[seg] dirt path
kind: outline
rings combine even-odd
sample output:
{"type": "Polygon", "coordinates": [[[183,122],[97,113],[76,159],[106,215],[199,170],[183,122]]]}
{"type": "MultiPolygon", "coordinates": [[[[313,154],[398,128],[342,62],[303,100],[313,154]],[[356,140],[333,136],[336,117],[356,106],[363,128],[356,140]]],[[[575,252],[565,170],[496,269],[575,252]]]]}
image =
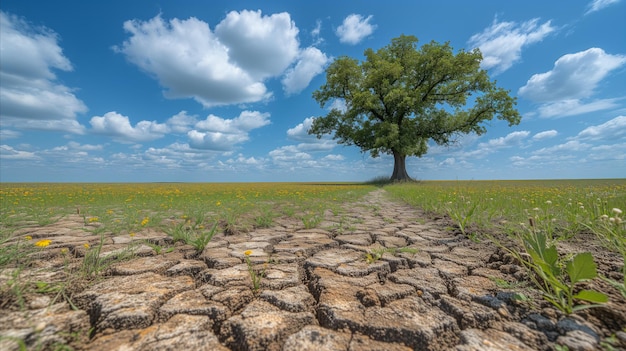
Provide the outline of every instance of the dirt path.
{"type": "MultiPolygon", "coordinates": [[[[302,222],[280,218],[276,227],[228,236],[217,234],[201,254],[187,246],[177,246],[173,252],[157,254],[150,246],[142,245],[135,251],[140,257],[115,264],[105,279],[81,292],[73,300],[79,311],[72,311],[66,303],[53,303],[49,296],[28,297],[26,311],[0,311],[0,350],[17,349],[18,344],[9,340],[7,336],[24,339],[31,349],[38,343],[54,350],[54,345],[70,342],[75,349],[106,350],[425,350],[550,350],[556,343],[569,346],[569,350],[598,349],[606,333],[618,332],[626,323],[626,309],[617,302],[582,316],[564,317],[537,301],[534,306],[514,301],[513,291],[496,287],[494,278],[513,283],[521,277],[520,269],[492,246],[473,242],[447,228],[446,219],[431,220],[414,208],[389,200],[382,189],[370,193],[357,203],[345,204],[343,214],[327,213],[325,220],[316,229],[303,229],[302,222]],[[264,272],[259,291],[254,293],[244,254],[247,249],[257,272],[264,272]],[[374,253],[386,250],[381,258],[374,253]],[[402,252],[399,248],[416,249],[402,252]]],[[[47,227],[25,229],[19,234],[51,239],[57,244],[41,262],[42,268],[59,267],[58,251],[71,245],[73,253],[80,255],[84,241],[94,237],[82,230],[82,220],[75,216],[47,227]]],[[[147,230],[133,237],[109,237],[103,248],[105,254],[127,247],[130,240],[145,240],[164,245],[171,239],[162,233],[147,230]]],[[[8,272],[3,272],[0,282],[6,282],[8,272]]]]}

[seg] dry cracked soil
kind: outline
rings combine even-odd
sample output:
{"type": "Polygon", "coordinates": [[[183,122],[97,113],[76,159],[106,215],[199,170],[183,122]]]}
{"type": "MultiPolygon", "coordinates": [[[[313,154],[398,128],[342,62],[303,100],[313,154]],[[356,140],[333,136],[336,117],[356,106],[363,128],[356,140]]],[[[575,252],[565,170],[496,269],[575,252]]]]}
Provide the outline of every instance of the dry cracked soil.
{"type": "MultiPolygon", "coordinates": [[[[190,246],[175,244],[163,233],[148,228],[134,236],[108,236],[100,255],[116,254],[134,241],[173,246],[174,250],[158,254],[150,245],[137,245],[134,259],[116,262],[108,270],[105,277],[77,292],[71,298],[74,308],[63,299],[53,299],[54,295],[31,294],[26,296],[26,308],[19,310],[6,307],[0,310],[0,350],[18,350],[22,339],[27,349],[124,350],[532,350],[552,350],[565,345],[570,350],[607,350],[606,341],[611,335],[614,349],[626,348],[626,302],[616,293],[611,294],[611,301],[603,307],[585,310],[570,316],[561,315],[524,283],[525,274],[515,261],[492,244],[471,241],[458,233],[446,218],[429,217],[419,210],[389,199],[383,189],[377,189],[357,202],[344,204],[344,212],[337,216],[330,212],[316,229],[303,229],[303,223],[289,219],[277,219],[274,227],[233,235],[217,234],[200,254],[190,246]],[[262,277],[259,291],[254,292],[244,253],[251,249],[250,262],[262,277]],[[379,260],[375,255],[367,262],[366,253],[387,248],[379,260]],[[519,291],[528,296],[527,302],[515,299],[519,291]],[[495,282],[509,282],[511,287],[504,288],[495,282]],[[408,247],[414,250],[394,250],[408,247]]],[[[50,226],[24,229],[18,234],[54,240],[36,265],[30,268],[33,279],[47,281],[55,280],[63,266],[59,251],[65,246],[76,256],[84,255],[83,243],[89,240],[95,245],[93,235],[84,231],[82,217],[70,216],[50,226]]],[[[602,273],[616,275],[623,263],[618,257],[598,249],[594,254],[602,273]]],[[[2,271],[0,283],[5,284],[10,274],[2,271]]]]}

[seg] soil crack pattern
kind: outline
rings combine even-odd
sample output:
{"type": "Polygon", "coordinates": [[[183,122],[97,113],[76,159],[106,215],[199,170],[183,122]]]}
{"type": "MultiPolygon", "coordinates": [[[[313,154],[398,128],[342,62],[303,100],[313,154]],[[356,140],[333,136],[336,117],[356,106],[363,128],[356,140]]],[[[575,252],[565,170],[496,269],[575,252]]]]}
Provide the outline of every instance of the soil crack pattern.
{"type": "MultiPolygon", "coordinates": [[[[419,210],[389,199],[384,189],[377,189],[354,203],[346,203],[338,215],[328,211],[323,222],[314,229],[305,229],[294,220],[280,219],[277,226],[234,235],[216,234],[200,254],[186,245],[177,245],[175,251],[159,254],[147,247],[139,249],[140,257],[116,263],[104,279],[89,287],[73,298],[74,310],[66,303],[31,300],[25,311],[0,311],[0,350],[20,349],[17,338],[49,350],[79,334],[86,334],[84,341],[74,344],[75,349],[96,350],[492,350],[551,350],[555,344],[568,345],[570,350],[599,349],[600,330],[579,316],[561,317],[550,311],[538,312],[515,300],[512,293],[496,286],[496,278],[516,282],[514,265],[494,245],[471,241],[454,230],[445,218],[431,219],[419,210]],[[249,268],[261,275],[259,290],[254,289],[249,268]]],[[[80,218],[69,218],[43,229],[47,234],[59,232],[57,239],[80,243],[84,232],[72,229],[80,225],[80,218]]],[[[624,326],[624,306],[610,305],[595,312],[624,326]]],[[[103,253],[119,250],[124,243],[114,236],[108,238],[102,249],[103,253]]],[[[141,235],[154,243],[170,239],[163,232],[151,231],[141,235]]]]}

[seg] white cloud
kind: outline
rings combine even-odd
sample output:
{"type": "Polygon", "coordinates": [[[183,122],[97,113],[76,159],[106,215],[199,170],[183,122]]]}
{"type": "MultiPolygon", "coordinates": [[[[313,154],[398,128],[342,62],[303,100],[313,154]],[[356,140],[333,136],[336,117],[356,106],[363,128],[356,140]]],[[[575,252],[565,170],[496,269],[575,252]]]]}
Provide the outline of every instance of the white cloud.
{"type": "Polygon", "coordinates": [[[621,99],[600,99],[587,103],[583,103],[577,99],[567,99],[563,100],[544,104],[538,108],[539,116],[544,118],[559,117],[563,117],[576,115],[614,108],[620,106],[616,102],[621,99]]]}
{"type": "Polygon", "coordinates": [[[517,131],[508,134],[504,137],[489,140],[487,143],[483,143],[479,144],[479,147],[498,148],[504,148],[513,146],[518,144],[522,141],[527,138],[530,133],[529,131],[517,131]]]}
{"type": "Polygon", "coordinates": [[[319,20],[316,20],[316,25],[315,27],[310,33],[313,39],[313,45],[317,45],[323,42],[325,40],[324,39],[320,37],[321,29],[321,20],[317,19],[319,20]]]}
{"type": "Polygon", "coordinates": [[[611,5],[619,3],[622,0],[592,0],[588,5],[588,9],[585,13],[585,15],[594,12],[598,11],[607,7],[611,5]]]}
{"type": "Polygon", "coordinates": [[[575,138],[582,140],[614,140],[626,138],[626,116],[618,116],[602,124],[595,126],[591,126],[586,128],[579,133],[575,138]]]}
{"type": "Polygon", "coordinates": [[[242,154],[238,154],[237,158],[229,159],[225,162],[229,164],[240,165],[247,165],[262,166],[265,160],[262,158],[249,157],[249,158],[244,157],[242,154]]]}
{"type": "Polygon", "coordinates": [[[295,66],[287,71],[282,81],[283,87],[287,95],[299,93],[306,88],[314,77],[323,72],[330,59],[318,49],[314,47],[309,47],[301,52],[298,61],[295,66]]]}
{"type": "Polygon", "coordinates": [[[76,115],[87,111],[85,104],[75,96],[72,89],[56,82],[56,76],[53,70],[72,71],[73,68],[68,58],[63,55],[63,49],[57,44],[58,38],[57,34],[48,28],[40,27],[35,27],[19,17],[0,11],[0,47],[0,106],[0,115],[3,120],[3,124],[25,129],[32,128],[58,130],[58,128],[69,127],[61,130],[79,134],[83,132],[83,128],[77,127],[76,115]],[[61,123],[53,123],[56,121],[64,121],[61,123]]]}
{"type": "Polygon", "coordinates": [[[309,160],[313,157],[309,154],[301,151],[294,145],[287,145],[271,151],[270,150],[269,155],[274,161],[279,163],[286,162],[300,161],[309,160]]]}
{"type": "Polygon", "coordinates": [[[216,26],[215,33],[221,42],[228,47],[228,57],[244,70],[257,79],[279,75],[294,61],[299,52],[299,43],[297,38],[299,30],[291,19],[289,13],[284,12],[263,17],[261,11],[249,11],[245,10],[240,12],[232,11],[228,13],[225,19],[216,26]]]}
{"type": "Polygon", "coordinates": [[[235,145],[246,141],[249,139],[248,135],[243,133],[239,134],[229,134],[218,132],[199,132],[195,130],[191,130],[187,134],[189,138],[191,147],[199,149],[221,151],[231,150],[235,145]]]}
{"type": "Polygon", "coordinates": [[[232,150],[235,145],[249,140],[248,133],[252,130],[265,126],[271,123],[269,119],[270,114],[256,111],[242,111],[239,116],[233,119],[225,119],[211,114],[204,120],[198,122],[194,125],[195,130],[191,130],[187,134],[190,140],[191,147],[201,149],[223,151],[232,150]]]}
{"type": "Polygon", "coordinates": [[[236,134],[246,132],[270,124],[269,118],[271,114],[267,113],[263,113],[256,111],[246,111],[241,112],[239,116],[233,119],[224,119],[211,114],[204,120],[198,122],[195,126],[196,129],[206,131],[230,133],[236,134]]]}
{"type": "Polygon", "coordinates": [[[357,44],[365,38],[373,33],[377,26],[369,23],[373,16],[371,15],[366,18],[358,14],[351,14],[344,19],[342,24],[336,30],[336,34],[342,43],[346,43],[354,45],[357,44]]]}
{"type": "Polygon", "coordinates": [[[523,97],[538,102],[551,102],[572,99],[586,98],[592,95],[599,82],[607,76],[610,72],[626,63],[626,56],[606,54],[601,48],[592,48],[577,53],[564,55],[556,61],[552,70],[548,72],[533,75],[524,86],[519,89],[518,94],[523,97]]]}
{"type": "Polygon", "coordinates": [[[113,136],[115,140],[122,142],[140,142],[158,139],[162,137],[170,131],[166,124],[160,124],[154,121],[140,121],[133,127],[130,123],[129,118],[113,111],[107,113],[103,116],[95,116],[91,118],[90,123],[94,133],[113,136]]]}
{"type": "Polygon", "coordinates": [[[26,119],[18,118],[3,118],[0,121],[0,127],[5,128],[10,127],[33,130],[55,131],[79,134],[85,134],[85,127],[75,120],[71,119],[47,120],[26,119]]]}
{"type": "Polygon", "coordinates": [[[99,151],[103,149],[103,145],[100,145],[82,144],[73,141],[69,141],[65,146],[56,147],[51,150],[56,151],[67,151],[71,150],[80,151],[99,151]]]}
{"type": "Polygon", "coordinates": [[[177,133],[186,133],[191,130],[191,126],[197,123],[197,119],[196,116],[191,116],[186,113],[188,112],[183,110],[177,114],[169,118],[166,122],[172,132],[177,133]]]}
{"type": "Polygon", "coordinates": [[[445,160],[439,163],[439,166],[451,166],[455,164],[456,162],[455,158],[446,158],[445,160]]]}
{"type": "MultiPolygon", "coordinates": [[[[478,144],[476,149],[472,151],[464,151],[464,149],[460,149],[457,151],[459,158],[480,158],[495,152],[500,149],[511,148],[511,147],[521,145],[524,140],[530,135],[530,131],[517,131],[507,134],[506,136],[497,138],[478,144]]],[[[429,153],[432,155],[447,153],[441,149],[435,148],[434,153],[429,153]]],[[[470,144],[474,142],[474,137],[464,141],[470,144]]]]}
{"type": "Polygon", "coordinates": [[[533,19],[522,23],[510,22],[499,22],[496,17],[491,26],[487,28],[482,32],[474,35],[469,39],[468,44],[472,47],[478,47],[483,55],[482,68],[487,69],[494,68],[494,74],[502,73],[507,70],[515,63],[520,60],[522,48],[534,43],[539,42],[555,30],[550,21],[540,24],[538,18],[533,19]]]}
{"type": "Polygon", "coordinates": [[[8,145],[0,145],[0,158],[9,160],[28,160],[39,159],[39,157],[32,152],[17,150],[12,147],[8,145]]]}
{"type": "Polygon", "coordinates": [[[314,136],[308,134],[308,130],[310,129],[315,118],[313,117],[307,117],[303,122],[299,124],[295,127],[287,130],[287,135],[290,139],[300,141],[311,141],[318,138],[314,136]]]}
{"type": "Polygon", "coordinates": [[[322,158],[322,160],[329,161],[342,161],[346,158],[344,156],[337,154],[329,154],[322,158]]]}
{"type": "Polygon", "coordinates": [[[302,142],[295,146],[298,150],[311,152],[316,151],[327,151],[332,149],[337,146],[337,144],[330,135],[325,135],[318,139],[317,136],[308,134],[308,130],[310,129],[315,118],[313,117],[309,117],[295,127],[291,128],[287,130],[287,137],[292,140],[298,141],[302,142]]]}
{"type": "Polygon", "coordinates": [[[11,130],[5,129],[0,129],[0,140],[8,139],[12,139],[20,137],[22,134],[19,132],[11,130]]]}
{"type": "Polygon", "coordinates": [[[165,21],[159,16],[145,22],[137,20],[124,22],[124,29],[132,35],[114,50],[123,53],[129,61],[156,78],[165,89],[163,94],[168,98],[192,98],[207,107],[232,104],[256,102],[268,99],[272,96],[264,82],[268,78],[280,77],[301,56],[303,68],[293,68],[299,75],[292,82],[294,90],[303,89],[303,84],[310,82],[320,55],[312,56],[309,49],[301,51],[298,39],[298,29],[288,13],[262,15],[261,11],[245,11],[232,11],[212,30],[206,22],[193,17],[185,20],[175,19],[165,21]]]}
{"type": "Polygon", "coordinates": [[[543,131],[535,134],[532,138],[534,140],[542,140],[552,138],[558,135],[558,132],[555,130],[546,130],[548,131],[543,131]]]}
{"type": "Polygon", "coordinates": [[[582,143],[576,140],[570,140],[565,143],[552,146],[540,149],[533,152],[533,154],[540,155],[550,155],[554,153],[563,152],[571,152],[588,151],[593,145],[586,143],[582,143]]]}
{"type": "Polygon", "coordinates": [[[169,98],[193,98],[205,106],[209,106],[260,101],[270,96],[262,82],[252,77],[250,73],[230,61],[227,47],[219,41],[206,23],[193,17],[186,20],[172,19],[167,23],[159,16],[147,21],[126,21],[123,28],[132,36],[115,50],[126,55],[127,59],[151,75],[155,76],[165,89],[164,95],[169,98]]]}
{"type": "Polygon", "coordinates": [[[196,149],[185,143],[174,143],[165,147],[161,148],[150,147],[143,152],[139,151],[135,153],[117,153],[110,156],[109,161],[112,167],[118,167],[131,168],[135,170],[158,169],[172,169],[177,171],[184,170],[195,172],[202,170],[211,169],[216,164],[214,159],[217,154],[209,151],[196,149]]]}
{"type": "Polygon", "coordinates": [[[329,151],[338,145],[335,141],[328,139],[320,139],[313,142],[298,143],[296,146],[299,150],[311,152],[325,151],[329,151]]]}

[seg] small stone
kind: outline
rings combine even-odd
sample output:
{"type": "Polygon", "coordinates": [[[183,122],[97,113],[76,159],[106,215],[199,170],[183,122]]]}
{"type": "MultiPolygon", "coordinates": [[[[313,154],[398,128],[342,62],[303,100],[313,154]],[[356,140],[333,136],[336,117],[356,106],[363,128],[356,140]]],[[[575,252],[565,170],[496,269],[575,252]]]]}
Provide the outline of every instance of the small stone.
{"type": "Polygon", "coordinates": [[[34,330],[36,333],[40,333],[42,331],[46,328],[46,323],[44,322],[40,322],[35,326],[34,330]]]}
{"type": "Polygon", "coordinates": [[[29,305],[31,309],[41,309],[45,308],[49,306],[51,302],[51,298],[48,296],[42,295],[44,296],[39,296],[32,300],[29,305]]]}
{"type": "Polygon", "coordinates": [[[561,336],[557,338],[556,343],[567,347],[569,351],[589,351],[598,349],[598,343],[596,339],[591,335],[584,332],[580,330],[575,330],[568,332],[565,336],[561,336]]]}
{"type": "Polygon", "coordinates": [[[508,311],[505,308],[501,307],[497,309],[497,311],[500,315],[504,317],[508,317],[509,315],[508,311]]]}

